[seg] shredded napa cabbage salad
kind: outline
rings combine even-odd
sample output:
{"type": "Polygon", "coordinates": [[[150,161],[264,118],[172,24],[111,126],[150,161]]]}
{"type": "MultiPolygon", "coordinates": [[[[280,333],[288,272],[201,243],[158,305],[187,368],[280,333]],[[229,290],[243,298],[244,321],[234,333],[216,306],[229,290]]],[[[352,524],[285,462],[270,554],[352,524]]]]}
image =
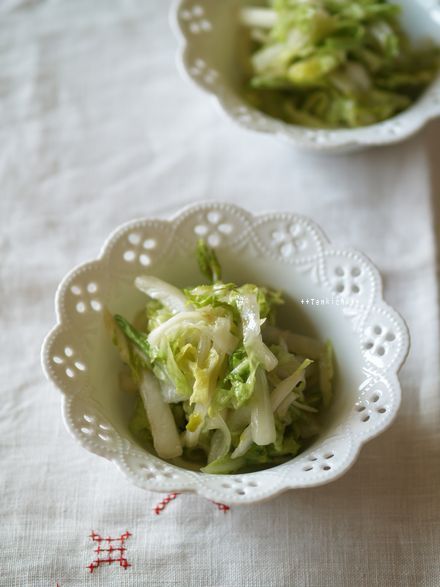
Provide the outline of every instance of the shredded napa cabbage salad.
{"type": "Polygon", "coordinates": [[[437,76],[440,64],[440,48],[428,40],[415,47],[402,29],[399,20],[400,6],[384,0],[268,0],[264,6],[242,8],[240,17],[242,25],[249,30],[252,45],[247,98],[256,107],[270,115],[294,124],[315,128],[349,128],[369,125],[389,118],[408,108],[437,76]]]}
{"type": "Polygon", "coordinates": [[[239,286],[221,281],[222,271],[215,251],[200,240],[197,249],[199,266],[208,283],[185,289],[180,289],[152,275],[140,275],[135,280],[135,286],[146,295],[146,308],[133,323],[106,310],[106,323],[125,367],[121,374],[121,386],[137,394],[136,406],[130,426],[132,434],[144,448],[155,451],[158,456],[176,464],[195,463],[194,467],[208,473],[221,474],[261,468],[278,464],[295,456],[320,430],[320,417],[332,400],[332,345],[278,328],[275,324],[275,310],[283,301],[281,292],[248,283],[239,286]]]}

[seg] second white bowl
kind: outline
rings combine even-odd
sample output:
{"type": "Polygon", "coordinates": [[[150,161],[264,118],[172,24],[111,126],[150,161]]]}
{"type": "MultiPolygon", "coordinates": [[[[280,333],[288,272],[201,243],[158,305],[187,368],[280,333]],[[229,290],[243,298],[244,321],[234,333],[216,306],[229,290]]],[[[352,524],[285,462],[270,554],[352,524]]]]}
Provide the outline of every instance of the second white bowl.
{"type": "MultiPolygon", "coordinates": [[[[233,120],[247,129],[274,135],[299,148],[337,153],[361,149],[367,147],[395,143],[407,138],[419,130],[430,120],[440,115],[440,75],[415,104],[400,114],[383,122],[362,128],[328,130],[312,129],[294,125],[272,118],[250,106],[241,96],[240,59],[238,55],[239,19],[239,10],[242,5],[259,3],[246,0],[177,0],[172,7],[171,22],[180,42],[178,61],[182,71],[201,88],[216,98],[223,111],[233,120]]],[[[403,25],[409,36],[415,40],[428,37],[437,42],[440,38],[440,10],[438,2],[430,0],[399,0],[403,10],[403,25]]]]}

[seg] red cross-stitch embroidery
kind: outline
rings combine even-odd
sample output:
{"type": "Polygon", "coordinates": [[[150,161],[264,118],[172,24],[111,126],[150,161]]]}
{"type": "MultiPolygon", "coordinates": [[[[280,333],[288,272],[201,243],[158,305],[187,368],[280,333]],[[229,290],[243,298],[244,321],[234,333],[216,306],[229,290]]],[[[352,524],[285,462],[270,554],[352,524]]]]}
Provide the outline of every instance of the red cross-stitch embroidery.
{"type": "Polygon", "coordinates": [[[97,558],[87,567],[91,573],[102,564],[120,563],[118,564],[126,570],[130,565],[125,556],[126,549],[125,542],[132,534],[127,531],[117,538],[104,537],[92,531],[90,537],[98,546],[93,551],[98,554],[97,558]]]}
{"type": "Polygon", "coordinates": [[[153,508],[153,511],[158,515],[163,511],[170,502],[176,499],[179,494],[180,493],[170,493],[153,508]]]}
{"type": "MultiPolygon", "coordinates": [[[[177,498],[181,494],[177,493],[170,493],[155,506],[154,506],[153,510],[157,516],[165,509],[169,503],[177,498]]],[[[230,510],[230,507],[225,504],[220,503],[209,500],[221,511],[226,512],[230,510]]]]}
{"type": "Polygon", "coordinates": [[[210,500],[220,511],[226,512],[230,510],[230,506],[227,505],[222,503],[217,502],[210,500]]]}

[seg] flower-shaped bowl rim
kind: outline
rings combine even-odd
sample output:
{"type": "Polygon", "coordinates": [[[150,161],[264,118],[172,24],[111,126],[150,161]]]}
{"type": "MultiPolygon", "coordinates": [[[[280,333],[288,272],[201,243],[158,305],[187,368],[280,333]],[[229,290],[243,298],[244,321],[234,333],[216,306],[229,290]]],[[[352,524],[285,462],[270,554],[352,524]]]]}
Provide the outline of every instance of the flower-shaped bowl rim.
{"type": "MultiPolygon", "coordinates": [[[[305,216],[287,212],[252,214],[235,205],[218,202],[207,202],[185,207],[168,220],[149,218],[130,221],[121,225],[109,236],[96,260],[80,265],[68,273],[57,288],[56,299],[57,323],[44,340],[41,356],[43,370],[64,395],[63,412],[66,427],[75,439],[89,451],[112,460],[130,481],[139,487],[156,491],[193,492],[213,500],[230,504],[251,503],[272,497],[290,488],[318,486],[340,477],[355,461],[362,445],[389,426],[397,413],[400,402],[400,386],[396,376],[407,355],[409,348],[409,333],[403,319],[383,301],[381,283],[378,271],[366,256],[353,249],[343,249],[334,247],[316,224],[305,216]],[[326,269],[334,260],[356,262],[369,277],[369,287],[375,293],[366,297],[362,304],[355,305],[355,317],[383,316],[393,325],[396,351],[390,359],[370,356],[371,350],[362,351],[367,358],[365,372],[367,389],[373,389],[368,380],[381,387],[389,402],[388,411],[374,422],[365,420],[361,426],[353,419],[344,421],[326,444],[316,446],[283,465],[254,473],[227,476],[209,475],[174,467],[134,445],[116,431],[89,394],[89,383],[78,384],[65,374],[75,368],[73,364],[64,371],[72,351],[58,363],[53,362],[63,352],[81,330],[79,319],[69,307],[69,299],[76,280],[92,278],[99,286],[100,272],[105,271],[115,251],[130,231],[146,229],[169,235],[166,247],[181,246],[195,236],[194,229],[201,216],[206,217],[212,213],[223,216],[240,228],[241,240],[236,240],[234,247],[241,248],[251,243],[259,249],[259,254],[295,265],[300,269],[312,264],[320,273],[323,286],[328,287],[325,276],[326,269]],[[276,256],[266,235],[274,223],[296,223],[309,240],[310,248],[315,247],[313,255],[284,258],[276,256]],[[335,456],[333,446],[339,446],[335,464],[331,469],[325,459],[335,456]],[[317,460],[321,469],[309,473],[317,460]]],[[[361,342],[361,332],[368,324],[364,321],[357,330],[361,342]]],[[[377,415],[370,404],[368,412],[377,415]]],[[[224,238],[231,239],[237,238],[233,234],[224,238]]],[[[83,372],[78,371],[78,376],[83,377],[83,372]]]]}

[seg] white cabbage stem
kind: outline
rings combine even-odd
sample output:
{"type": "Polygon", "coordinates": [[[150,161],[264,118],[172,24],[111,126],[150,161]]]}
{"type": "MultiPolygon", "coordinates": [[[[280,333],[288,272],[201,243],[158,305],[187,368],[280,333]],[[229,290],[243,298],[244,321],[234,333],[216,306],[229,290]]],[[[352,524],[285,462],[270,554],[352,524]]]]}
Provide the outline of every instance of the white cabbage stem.
{"type": "Polygon", "coordinates": [[[285,398],[280,404],[276,411],[276,413],[280,418],[284,418],[290,405],[299,397],[297,393],[289,392],[285,398]]]}
{"type": "Polygon", "coordinates": [[[271,29],[276,23],[278,17],[274,10],[263,8],[245,7],[240,12],[240,22],[245,26],[250,27],[254,27],[271,29]]]}
{"type": "Polygon", "coordinates": [[[148,337],[149,344],[157,347],[162,336],[171,334],[169,333],[177,328],[187,328],[195,326],[203,318],[200,312],[195,310],[196,311],[189,311],[181,312],[161,324],[151,331],[148,337]]]}
{"type": "Polygon", "coordinates": [[[295,334],[289,331],[279,329],[266,323],[263,329],[263,336],[265,341],[269,344],[279,344],[280,340],[284,340],[287,346],[289,352],[295,354],[315,360],[319,360],[325,348],[323,344],[316,339],[306,336],[295,334]]]}
{"type": "Polygon", "coordinates": [[[298,401],[294,400],[291,405],[292,405],[301,410],[312,413],[317,413],[318,411],[317,409],[311,406],[309,406],[298,401]]]}
{"type": "Polygon", "coordinates": [[[208,457],[208,464],[224,456],[229,452],[231,444],[231,433],[224,419],[219,414],[213,418],[208,419],[207,430],[215,430],[211,440],[210,450],[208,457]]]}
{"type": "Polygon", "coordinates": [[[276,436],[276,432],[273,411],[271,405],[271,401],[266,374],[261,368],[257,368],[255,388],[252,398],[251,411],[251,430],[252,440],[257,444],[261,446],[267,445],[275,442],[276,436]]]}
{"type": "Polygon", "coordinates": [[[169,405],[164,400],[161,393],[159,383],[152,373],[148,371],[144,371],[140,385],[140,392],[148,417],[150,424],[154,447],[159,457],[166,459],[170,459],[182,455],[182,446],[173,415],[169,405]]]}
{"type": "Polygon", "coordinates": [[[275,412],[285,399],[288,395],[296,386],[300,382],[304,381],[305,375],[304,370],[305,372],[306,367],[313,362],[307,359],[290,375],[290,376],[280,382],[278,386],[273,389],[271,393],[271,400],[272,410],[275,412]]]}
{"type": "Polygon", "coordinates": [[[211,341],[208,335],[204,333],[202,333],[199,340],[197,347],[197,362],[199,365],[204,363],[206,361],[211,345],[211,341]]]}
{"type": "Polygon", "coordinates": [[[244,455],[248,451],[251,446],[253,441],[252,438],[251,426],[249,424],[243,431],[240,437],[239,444],[232,453],[231,456],[232,459],[238,458],[244,455]]]}
{"type": "Polygon", "coordinates": [[[158,300],[173,313],[182,312],[190,307],[189,306],[188,301],[183,292],[176,287],[156,277],[143,275],[135,278],[135,287],[153,299],[158,300]]]}
{"type": "Polygon", "coordinates": [[[231,319],[226,317],[220,317],[215,320],[214,326],[211,329],[211,336],[214,346],[218,352],[231,355],[237,346],[238,342],[238,338],[231,333],[231,325],[232,327],[231,319]]]}
{"type": "Polygon", "coordinates": [[[182,394],[179,393],[174,385],[168,378],[164,379],[159,379],[162,396],[166,403],[178,403],[182,402],[182,394]]]}
{"type": "Polygon", "coordinates": [[[237,299],[237,307],[239,310],[242,322],[243,334],[243,343],[246,350],[254,353],[259,362],[261,363],[266,371],[271,371],[277,366],[278,362],[276,357],[264,343],[262,339],[260,327],[260,316],[258,303],[255,295],[251,294],[240,295],[237,299]]]}

